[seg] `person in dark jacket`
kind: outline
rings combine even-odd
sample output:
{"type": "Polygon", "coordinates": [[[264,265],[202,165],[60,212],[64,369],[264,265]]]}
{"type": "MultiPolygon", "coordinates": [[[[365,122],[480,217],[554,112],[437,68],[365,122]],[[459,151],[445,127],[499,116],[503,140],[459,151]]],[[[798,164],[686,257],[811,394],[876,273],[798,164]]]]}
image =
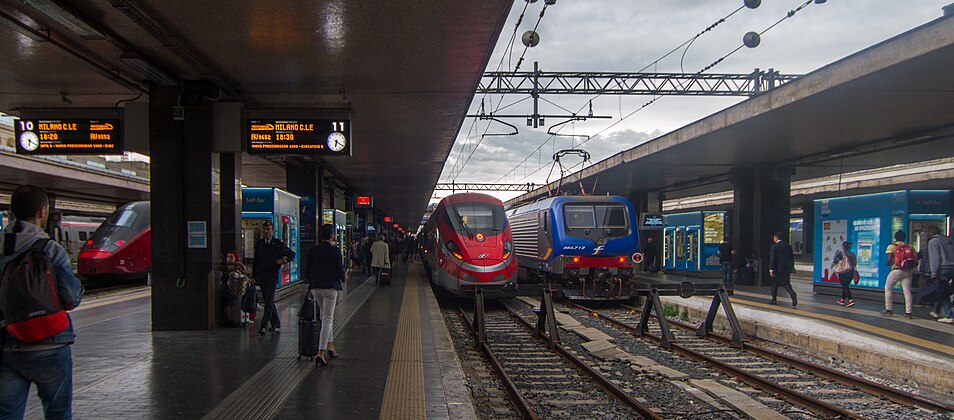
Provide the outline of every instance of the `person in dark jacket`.
{"type": "Polygon", "coordinates": [[[647,242],[643,250],[643,260],[642,264],[644,272],[652,272],[654,273],[658,271],[656,267],[656,262],[658,255],[658,248],[655,244],[651,236],[647,238],[647,242]]]}
{"type": "Polygon", "coordinates": [[[264,302],[264,312],[258,332],[263,336],[268,323],[272,325],[271,331],[280,331],[281,321],[274,301],[280,268],[286,264],[294,258],[295,253],[280,240],[273,237],[273,226],[271,221],[267,220],[262,225],[262,238],[255,243],[254,250],[253,271],[255,280],[262,291],[264,302]]]}
{"type": "Polygon", "coordinates": [[[731,268],[732,274],[731,278],[732,280],[730,284],[741,283],[739,280],[742,274],[742,270],[747,267],[747,262],[742,256],[737,249],[733,249],[730,251],[731,257],[731,268]]]}
{"type": "Polygon", "coordinates": [[[842,249],[836,252],[832,264],[832,268],[839,267],[851,268],[850,270],[840,273],[836,273],[842,288],[841,298],[836,302],[841,305],[849,307],[854,306],[855,303],[850,288],[850,283],[854,280],[857,264],[857,257],[851,250],[852,243],[845,240],[842,244],[842,249]]]}
{"type": "Polygon", "coordinates": [[[334,236],[334,227],[330,224],[325,224],[320,227],[319,234],[320,243],[309,251],[305,264],[305,275],[309,282],[309,287],[319,306],[322,320],[317,358],[317,362],[323,365],[327,365],[326,353],[333,358],[338,357],[332,337],[334,311],[339,289],[341,291],[345,277],[345,273],[341,263],[341,250],[332,243],[334,236]]]}
{"type": "MultiPolygon", "coordinates": [[[[73,390],[72,381],[72,359],[70,345],[76,340],[71,318],[67,327],[62,331],[50,337],[35,342],[24,342],[3,330],[2,365],[0,369],[0,418],[23,418],[31,383],[36,384],[38,396],[42,402],[44,417],[48,419],[71,419],[73,390]]],[[[49,216],[49,202],[47,193],[42,188],[30,185],[22,185],[14,190],[10,199],[10,210],[16,220],[8,226],[0,244],[3,253],[0,257],[0,274],[4,271],[9,263],[33,246],[36,241],[50,238],[44,230],[49,216]]],[[[75,276],[71,267],[68,251],[51,239],[44,248],[45,254],[50,258],[55,275],[56,293],[61,308],[68,311],[79,306],[84,290],[82,284],[75,276]]],[[[0,312],[0,323],[6,318],[0,312]]]]}
{"type": "Polygon", "coordinates": [[[728,285],[732,283],[732,256],[731,252],[733,249],[727,237],[725,238],[718,248],[719,261],[721,266],[723,275],[722,280],[724,285],[728,285]]]}
{"type": "Polygon", "coordinates": [[[770,253],[770,265],[769,263],[771,282],[771,304],[777,304],[777,298],[778,288],[782,287],[788,292],[792,299],[792,303],[793,307],[797,306],[797,296],[791,285],[790,277],[794,270],[794,259],[792,247],[782,240],[783,236],[781,232],[777,232],[773,236],[774,243],[771,248],[770,253]]]}

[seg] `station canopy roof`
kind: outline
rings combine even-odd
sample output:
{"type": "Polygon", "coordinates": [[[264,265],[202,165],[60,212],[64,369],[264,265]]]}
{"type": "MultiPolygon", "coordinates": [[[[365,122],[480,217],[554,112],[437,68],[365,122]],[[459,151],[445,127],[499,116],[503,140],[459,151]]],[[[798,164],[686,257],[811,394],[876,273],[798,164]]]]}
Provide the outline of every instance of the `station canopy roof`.
{"type": "MultiPolygon", "coordinates": [[[[954,82],[950,70],[954,57],[954,17],[944,17],[842,59],[768,92],[752,98],[638,146],[621,152],[549,185],[551,192],[561,183],[563,191],[578,191],[579,179],[588,191],[596,184],[596,194],[626,194],[632,191],[665,192],[667,199],[732,190],[731,175],[734,169],[758,166],[772,168],[794,166],[793,180],[812,179],[841,173],[954,156],[954,82]]],[[[546,187],[508,201],[508,205],[547,196],[546,187]]]]}
{"type": "MultiPolygon", "coordinates": [[[[318,159],[338,183],[350,187],[355,193],[375,196],[375,206],[406,226],[419,222],[471,102],[477,84],[511,8],[512,0],[446,1],[391,0],[374,2],[331,0],[263,1],[118,0],[106,1],[0,0],[0,40],[0,111],[15,113],[20,108],[115,107],[119,101],[136,98],[147,77],[142,62],[174,80],[209,80],[223,89],[222,98],[241,101],[247,109],[351,109],[353,156],[318,159]]],[[[152,75],[152,81],[161,80],[163,75],[152,75]]]]}

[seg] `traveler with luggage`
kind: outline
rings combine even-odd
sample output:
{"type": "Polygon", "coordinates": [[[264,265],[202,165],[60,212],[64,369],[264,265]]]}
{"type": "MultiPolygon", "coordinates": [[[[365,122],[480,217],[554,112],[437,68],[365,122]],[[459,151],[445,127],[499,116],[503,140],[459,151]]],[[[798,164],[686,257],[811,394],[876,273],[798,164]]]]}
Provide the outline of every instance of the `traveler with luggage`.
{"type": "Polygon", "coordinates": [[[912,318],[913,298],[911,291],[914,270],[917,266],[917,258],[911,246],[905,243],[906,233],[902,230],[898,230],[894,235],[895,242],[889,245],[886,250],[887,259],[886,264],[892,268],[887,277],[884,292],[885,308],[881,313],[885,316],[893,316],[893,289],[897,283],[901,282],[905,303],[905,318],[912,318]]]}
{"type": "Polygon", "coordinates": [[[10,199],[10,209],[15,219],[6,229],[0,244],[0,274],[0,322],[4,327],[0,334],[0,418],[23,419],[31,383],[36,384],[38,396],[42,402],[44,417],[48,419],[70,419],[72,414],[72,361],[70,345],[76,338],[68,312],[80,304],[84,288],[73,272],[68,251],[44,233],[50,211],[48,195],[42,188],[24,184],[14,190],[10,199]]]}
{"type": "Polygon", "coordinates": [[[372,259],[371,266],[374,272],[375,280],[376,284],[380,284],[381,280],[381,275],[384,270],[389,270],[391,266],[390,248],[383,236],[379,236],[376,242],[374,242],[371,248],[372,259]]]}
{"type": "Polygon", "coordinates": [[[256,281],[261,289],[264,301],[264,313],[258,333],[264,336],[266,327],[271,323],[271,331],[280,332],[281,322],[274,299],[279,279],[279,269],[294,258],[295,253],[280,240],[273,237],[273,226],[271,220],[267,220],[262,223],[262,238],[255,243],[254,248],[253,273],[256,281]]]}
{"type": "Polygon", "coordinates": [[[222,266],[220,293],[223,310],[223,316],[221,325],[227,327],[233,327],[242,325],[241,320],[233,319],[232,313],[235,306],[239,306],[239,302],[247,289],[247,275],[245,274],[246,268],[239,260],[238,253],[234,251],[229,251],[226,255],[226,260],[222,266]]]}
{"type": "Polygon", "coordinates": [[[654,242],[653,237],[648,236],[646,245],[643,248],[643,259],[642,264],[644,272],[648,272],[655,273],[659,271],[657,263],[658,253],[658,248],[654,242]]]}
{"type": "Polygon", "coordinates": [[[852,242],[844,241],[840,250],[835,253],[831,268],[838,275],[840,284],[842,289],[841,296],[836,302],[843,306],[852,307],[855,303],[850,288],[850,284],[853,280],[857,284],[859,278],[856,270],[857,262],[857,257],[851,250],[852,242]]]}
{"type": "Polygon", "coordinates": [[[334,236],[334,227],[329,224],[323,224],[319,230],[319,237],[320,243],[309,251],[305,264],[305,275],[309,282],[309,289],[317,303],[321,318],[321,324],[316,363],[327,366],[326,354],[332,358],[338,357],[332,337],[333,327],[333,318],[338,291],[342,290],[345,279],[345,273],[341,263],[340,254],[340,249],[332,243],[334,236]]]}

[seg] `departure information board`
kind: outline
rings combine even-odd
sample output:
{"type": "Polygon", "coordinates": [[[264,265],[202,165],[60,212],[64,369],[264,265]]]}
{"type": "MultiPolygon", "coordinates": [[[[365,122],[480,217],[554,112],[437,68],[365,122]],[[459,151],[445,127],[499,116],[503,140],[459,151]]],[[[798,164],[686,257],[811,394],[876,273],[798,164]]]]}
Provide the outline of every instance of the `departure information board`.
{"type": "Polygon", "coordinates": [[[123,140],[120,120],[116,119],[21,119],[15,121],[16,150],[18,154],[43,155],[85,154],[98,155],[123,154],[123,140]]]}
{"type": "Polygon", "coordinates": [[[314,154],[351,156],[351,131],[350,120],[346,119],[327,120],[315,119],[298,119],[294,120],[272,119],[248,119],[247,124],[247,151],[251,154],[314,154]]]}

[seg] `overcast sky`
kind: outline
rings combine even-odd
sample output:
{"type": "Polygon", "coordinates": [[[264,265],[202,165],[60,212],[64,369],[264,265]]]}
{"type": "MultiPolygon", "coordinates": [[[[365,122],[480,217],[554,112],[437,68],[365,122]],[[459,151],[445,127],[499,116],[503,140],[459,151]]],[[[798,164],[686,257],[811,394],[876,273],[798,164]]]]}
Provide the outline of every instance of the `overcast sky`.
{"type": "MultiPolygon", "coordinates": [[[[543,71],[636,72],[742,6],[743,0],[560,0],[547,8],[537,30],[541,38],[539,45],[528,50],[520,71],[532,71],[535,60],[543,71]]],[[[954,0],[830,0],[823,4],[811,4],[762,35],[758,48],[742,48],[707,73],[750,73],[756,68],[773,68],[784,74],[804,74],[942,16],[941,8],[954,0]]],[[[548,141],[547,127],[527,128],[525,119],[507,121],[518,127],[518,136],[488,136],[481,139],[481,134],[508,132],[508,126],[466,119],[443,171],[440,182],[471,182],[544,183],[550,173],[552,152],[579,144],[585,138],[557,137],[548,141]]],[[[613,115],[613,120],[599,119],[565,125],[562,134],[593,135],[605,131],[582,146],[591,154],[594,163],[740,102],[744,98],[689,97],[664,97],[623,121],[619,120],[653,98],[641,96],[602,96],[593,101],[595,115],[613,115]]],[[[764,0],[758,9],[744,8],[692,43],[684,58],[682,49],[644,71],[695,73],[741,45],[743,35],[750,31],[761,32],[803,4],[806,0],[764,0]]],[[[524,49],[519,37],[536,24],[544,2],[527,3],[516,0],[486,70],[496,70],[502,57],[501,71],[512,70],[524,49]],[[517,31],[512,54],[507,48],[517,20],[526,5],[526,13],[517,31]]],[[[476,96],[470,113],[477,113],[483,98],[489,111],[502,102],[504,106],[525,98],[517,95],[476,96]]],[[[591,97],[556,95],[543,97],[574,113],[584,106],[591,97]]],[[[507,114],[527,114],[532,112],[530,99],[506,109],[507,114]]],[[[567,114],[564,110],[541,100],[541,114],[567,114]]],[[[519,193],[492,193],[504,200],[519,193]]],[[[558,166],[548,178],[554,180],[560,175],[558,166]]],[[[569,159],[568,167],[580,161],[569,159]]],[[[547,119],[546,125],[558,123],[547,119]]],[[[438,191],[436,197],[448,194],[438,191]]]]}

